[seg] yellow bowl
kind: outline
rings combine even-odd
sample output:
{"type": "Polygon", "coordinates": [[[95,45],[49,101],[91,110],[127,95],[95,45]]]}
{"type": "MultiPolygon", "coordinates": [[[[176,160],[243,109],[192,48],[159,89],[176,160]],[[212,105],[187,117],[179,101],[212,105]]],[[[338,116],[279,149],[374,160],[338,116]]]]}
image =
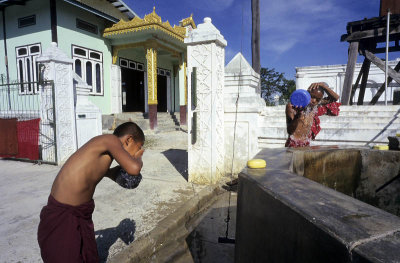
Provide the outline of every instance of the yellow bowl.
{"type": "Polygon", "coordinates": [[[266,161],[262,159],[252,159],[247,162],[247,166],[250,168],[265,168],[266,166],[266,161]]]}
{"type": "Polygon", "coordinates": [[[389,146],[387,145],[376,145],[372,148],[379,150],[389,150],[389,146]]]}
{"type": "Polygon", "coordinates": [[[400,137],[400,133],[396,133],[396,137],[400,137]]]}

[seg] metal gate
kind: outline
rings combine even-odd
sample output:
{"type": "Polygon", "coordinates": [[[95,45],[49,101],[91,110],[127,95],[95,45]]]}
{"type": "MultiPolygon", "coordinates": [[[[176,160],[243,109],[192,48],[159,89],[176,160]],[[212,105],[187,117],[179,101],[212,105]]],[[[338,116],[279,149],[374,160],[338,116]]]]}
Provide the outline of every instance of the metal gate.
{"type": "MultiPolygon", "coordinates": [[[[31,160],[34,161],[52,164],[57,164],[56,134],[54,85],[54,81],[45,81],[40,83],[38,82],[12,83],[0,84],[0,119],[6,119],[17,118],[18,124],[32,120],[39,119],[39,127],[38,150],[37,159],[31,160]]],[[[18,159],[26,159],[25,157],[11,156],[11,158],[18,159]]],[[[21,139],[21,134],[19,134],[18,140],[21,145],[21,139]]],[[[24,138],[29,140],[29,135],[24,138]]]]}

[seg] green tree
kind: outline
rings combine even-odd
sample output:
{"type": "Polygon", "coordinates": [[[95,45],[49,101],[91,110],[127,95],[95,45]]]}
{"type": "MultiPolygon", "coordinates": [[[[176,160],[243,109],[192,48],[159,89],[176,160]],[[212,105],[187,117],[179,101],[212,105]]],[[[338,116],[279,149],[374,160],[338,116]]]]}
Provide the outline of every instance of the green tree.
{"type": "Polygon", "coordinates": [[[267,68],[261,68],[260,74],[261,84],[261,96],[265,101],[267,106],[275,105],[274,98],[275,96],[279,96],[279,104],[286,104],[288,101],[292,92],[296,89],[295,81],[286,79],[283,73],[276,72],[274,68],[271,69],[267,68]]]}

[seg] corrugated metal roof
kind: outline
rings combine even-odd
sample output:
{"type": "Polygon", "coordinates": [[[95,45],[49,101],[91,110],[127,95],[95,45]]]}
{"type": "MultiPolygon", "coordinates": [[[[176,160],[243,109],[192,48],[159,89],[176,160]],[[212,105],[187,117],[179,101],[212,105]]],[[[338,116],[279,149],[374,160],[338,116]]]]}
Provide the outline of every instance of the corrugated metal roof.
{"type": "Polygon", "coordinates": [[[122,13],[125,13],[129,18],[130,19],[134,18],[135,16],[138,17],[139,17],[124,1],[120,0],[106,0],[109,2],[122,13]]]}
{"type": "Polygon", "coordinates": [[[0,8],[2,8],[12,5],[25,5],[26,2],[30,0],[0,0],[0,8]]]}
{"type": "Polygon", "coordinates": [[[119,19],[104,13],[92,7],[77,1],[73,0],[63,0],[66,2],[83,9],[87,11],[97,15],[115,23],[119,21],[119,19]]]}

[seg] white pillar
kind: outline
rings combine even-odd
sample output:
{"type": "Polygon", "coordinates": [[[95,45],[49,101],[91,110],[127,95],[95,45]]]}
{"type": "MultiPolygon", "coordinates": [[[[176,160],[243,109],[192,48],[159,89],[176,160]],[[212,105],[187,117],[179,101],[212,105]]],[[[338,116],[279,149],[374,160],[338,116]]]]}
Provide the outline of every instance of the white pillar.
{"type": "Polygon", "coordinates": [[[121,113],[122,111],[122,106],[121,77],[121,71],[120,66],[112,64],[111,67],[111,113],[121,113]]]}
{"type": "Polygon", "coordinates": [[[168,112],[174,112],[174,111],[171,101],[171,78],[170,76],[166,76],[167,80],[167,108],[168,112]]]}
{"type": "MultiPolygon", "coordinates": [[[[55,111],[56,142],[57,152],[57,163],[61,164],[67,160],[70,155],[76,151],[77,147],[74,101],[72,60],[57,47],[57,43],[53,42],[49,48],[37,59],[37,62],[44,65],[44,80],[54,80],[54,91],[55,103],[54,107],[55,111]]],[[[53,111],[53,109],[42,109],[41,112],[46,112],[53,111]]],[[[42,104],[42,107],[50,106],[47,104],[42,104]]]]}
{"type": "Polygon", "coordinates": [[[211,18],[205,18],[203,24],[199,24],[197,28],[193,30],[185,40],[185,42],[188,46],[187,53],[188,77],[188,127],[189,131],[188,158],[188,163],[189,181],[200,184],[212,184],[217,182],[224,174],[224,110],[223,106],[224,68],[224,60],[225,56],[224,49],[227,43],[216,27],[211,22],[211,18]],[[194,67],[197,67],[196,86],[196,101],[192,103],[191,98],[191,86],[190,75],[194,67]],[[196,127],[191,127],[192,119],[195,114],[196,118],[196,127]],[[192,144],[191,136],[193,132],[196,136],[196,142],[192,144]],[[196,109],[192,109],[192,105],[196,105],[196,109]]]}

